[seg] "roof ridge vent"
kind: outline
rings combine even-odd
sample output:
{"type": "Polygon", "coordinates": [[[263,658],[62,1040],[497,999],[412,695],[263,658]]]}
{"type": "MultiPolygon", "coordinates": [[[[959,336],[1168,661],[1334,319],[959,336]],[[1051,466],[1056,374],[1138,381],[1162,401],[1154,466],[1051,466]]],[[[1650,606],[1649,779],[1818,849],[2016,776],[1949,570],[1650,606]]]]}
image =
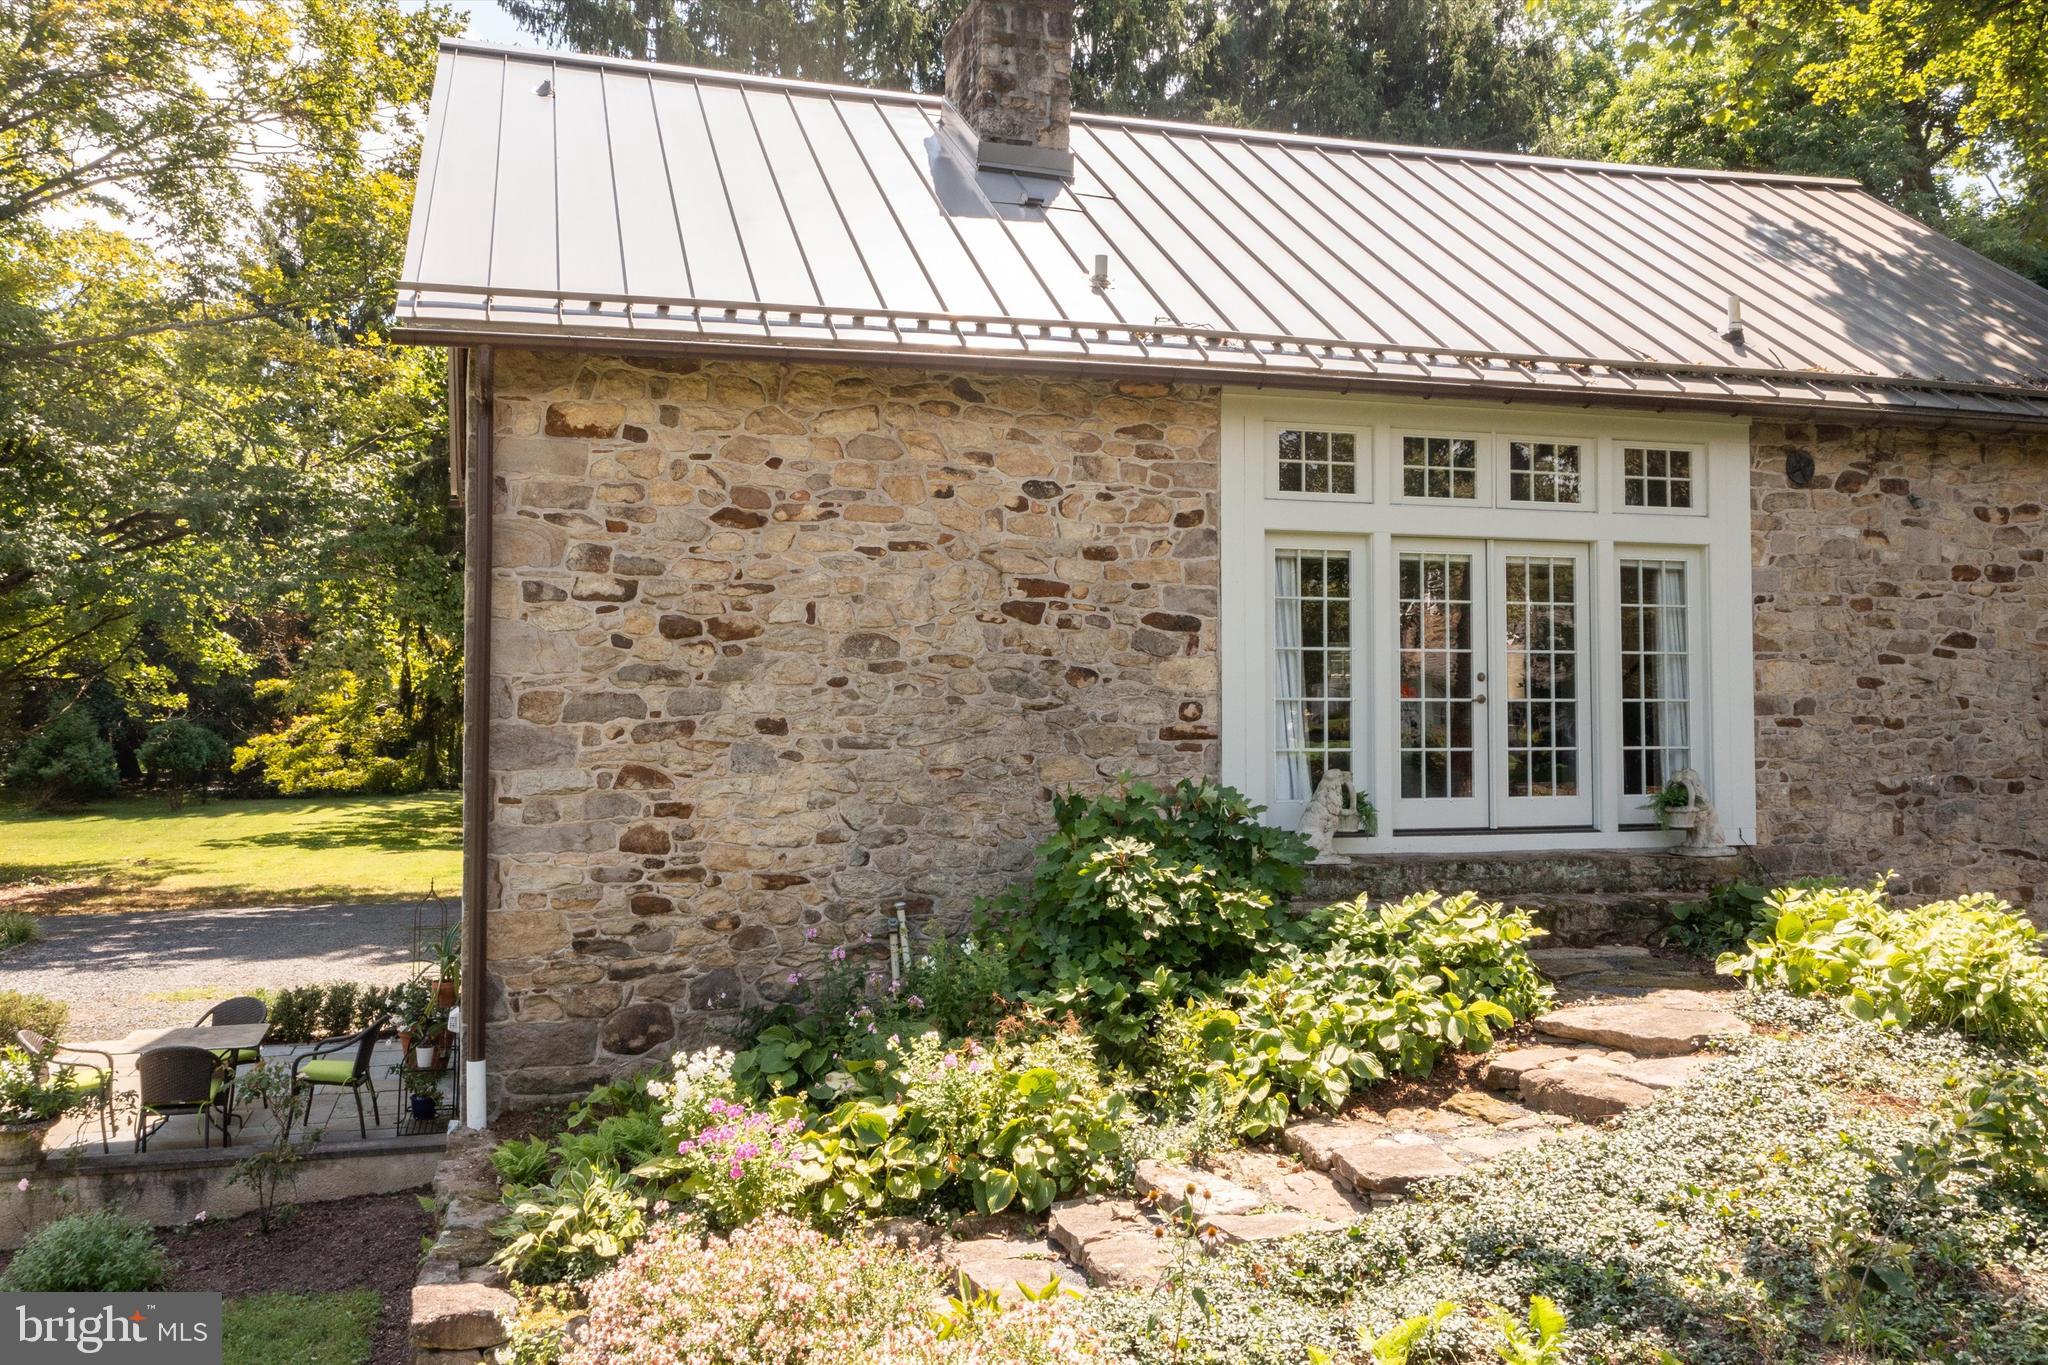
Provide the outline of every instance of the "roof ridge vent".
{"type": "Polygon", "coordinates": [[[1072,179],[1074,165],[1070,146],[1074,0],[971,0],[943,39],[944,83],[943,127],[978,168],[1072,179]]]}

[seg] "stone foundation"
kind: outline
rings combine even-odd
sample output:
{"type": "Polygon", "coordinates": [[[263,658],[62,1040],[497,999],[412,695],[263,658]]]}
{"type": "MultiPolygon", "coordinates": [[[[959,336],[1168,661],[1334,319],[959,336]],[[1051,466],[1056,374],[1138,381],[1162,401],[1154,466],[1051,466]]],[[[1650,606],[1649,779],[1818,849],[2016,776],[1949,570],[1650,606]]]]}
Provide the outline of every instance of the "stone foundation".
{"type": "Polygon", "coordinates": [[[2048,853],[2048,545],[2048,438],[1906,428],[1758,424],[1753,433],[1754,570],[1760,844],[1765,862],[1776,872],[1899,873],[1904,889],[1922,896],[1988,889],[2040,910],[2048,853]],[[1810,453],[1816,472],[1807,488],[1788,483],[1787,456],[1810,453]]]}
{"type": "Polygon", "coordinates": [[[912,921],[954,922],[1025,870],[1054,789],[1101,785],[1123,771],[1166,780],[1216,771],[1218,395],[1211,389],[891,370],[508,353],[497,356],[491,961],[493,1077],[514,1104],[572,1094],[673,1041],[713,1036],[882,926],[899,901],[912,921]]]}

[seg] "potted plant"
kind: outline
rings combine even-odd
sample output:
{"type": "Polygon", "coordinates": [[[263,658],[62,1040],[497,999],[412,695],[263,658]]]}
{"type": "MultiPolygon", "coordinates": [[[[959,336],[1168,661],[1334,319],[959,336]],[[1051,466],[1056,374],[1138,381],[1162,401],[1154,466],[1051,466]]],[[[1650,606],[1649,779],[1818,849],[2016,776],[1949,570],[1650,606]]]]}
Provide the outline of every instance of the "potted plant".
{"type": "Polygon", "coordinates": [[[1660,827],[1680,831],[1691,829],[1696,816],[1690,789],[1681,783],[1673,782],[1665,785],[1651,800],[1651,809],[1660,827]]]}
{"type": "Polygon", "coordinates": [[[1361,791],[1355,794],[1354,812],[1357,831],[1366,837],[1376,837],[1378,832],[1378,821],[1376,808],[1367,794],[1361,791]]]}
{"type": "Polygon", "coordinates": [[[409,1027],[401,1031],[410,1034],[409,1050],[413,1065],[420,1070],[436,1070],[438,1045],[445,1034],[445,1015],[431,996],[423,994],[410,1019],[409,1027]]]}
{"type": "Polygon", "coordinates": [[[438,1074],[417,1070],[409,1070],[404,1073],[404,1086],[408,1096],[409,1111],[413,1119],[423,1122],[432,1120],[437,1115],[440,1099],[440,1079],[438,1074]]]}
{"type": "Polygon", "coordinates": [[[434,962],[437,978],[435,988],[436,1003],[444,1010],[458,1002],[461,964],[460,938],[458,929],[450,929],[440,939],[434,950],[434,962]]]}
{"type": "Polygon", "coordinates": [[[0,1168],[34,1166],[41,1158],[44,1138],[57,1121],[68,1113],[81,1111],[92,1103],[93,1093],[72,1085],[72,1071],[61,1067],[46,1076],[38,1059],[19,1047],[0,1050],[0,1168]]]}
{"type": "Polygon", "coordinates": [[[424,1018],[431,1020],[435,1015],[433,993],[423,975],[414,977],[394,989],[389,1000],[389,1015],[395,1028],[402,1053],[409,1056],[414,1049],[416,1022],[424,1018]]]}

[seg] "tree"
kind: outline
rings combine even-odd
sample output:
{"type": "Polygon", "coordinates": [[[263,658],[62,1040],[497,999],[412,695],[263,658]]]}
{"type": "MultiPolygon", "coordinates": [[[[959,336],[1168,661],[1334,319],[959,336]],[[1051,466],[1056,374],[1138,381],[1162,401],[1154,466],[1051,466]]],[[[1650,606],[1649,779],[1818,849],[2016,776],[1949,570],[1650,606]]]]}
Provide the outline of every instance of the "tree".
{"type": "Polygon", "coordinates": [[[1771,116],[1785,86],[1796,86],[1820,105],[1852,117],[1873,116],[1897,122],[1922,153],[1929,169],[1915,193],[1937,195],[1937,170],[1975,177],[1997,199],[1992,216],[2016,212],[2021,230],[2037,239],[2048,234],[2048,0],[1742,0],[1654,0],[1643,13],[1648,36],[1690,53],[1723,52],[1714,120],[1735,127],[1754,127],[1771,116]]]}
{"type": "MultiPolygon", "coordinates": [[[[1538,131],[1542,89],[1553,74],[1549,47],[1517,0],[1084,0],[1076,10],[1074,97],[1080,107],[1358,136],[1496,146],[1519,145],[1538,131]]],[[[942,84],[941,39],[965,0],[592,0],[503,0],[505,10],[537,36],[583,50],[821,80],[932,90],[942,84]]]]}
{"type": "MultiPolygon", "coordinates": [[[[453,26],[447,13],[388,0],[29,0],[0,10],[0,739],[102,688],[142,712],[176,711],[189,691],[260,670],[289,671],[333,617],[351,622],[365,595],[334,603],[318,578],[340,566],[384,583],[391,569],[343,547],[383,541],[395,507],[416,514],[417,490],[445,486],[438,357],[384,345],[434,41],[453,26]]],[[[371,670],[375,687],[393,686],[404,664],[371,670]]]]}
{"type": "Polygon", "coordinates": [[[100,735],[90,716],[79,708],[61,714],[28,740],[6,771],[6,785],[28,793],[38,805],[89,799],[113,792],[119,784],[112,747],[100,735]]]}
{"type": "Polygon", "coordinates": [[[207,778],[224,771],[229,758],[229,749],[225,741],[214,731],[180,717],[174,717],[153,727],[138,751],[138,758],[145,771],[166,785],[174,809],[182,806],[186,788],[203,784],[207,778]]]}

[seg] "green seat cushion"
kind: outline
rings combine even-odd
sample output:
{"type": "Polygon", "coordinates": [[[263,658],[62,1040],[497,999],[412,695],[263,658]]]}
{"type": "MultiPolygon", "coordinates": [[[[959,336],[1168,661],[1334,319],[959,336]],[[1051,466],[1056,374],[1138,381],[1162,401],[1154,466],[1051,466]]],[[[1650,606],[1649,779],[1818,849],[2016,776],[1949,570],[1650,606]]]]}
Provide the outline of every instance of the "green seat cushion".
{"type": "Polygon", "coordinates": [[[222,1062],[231,1065],[260,1064],[262,1060],[260,1048],[243,1048],[241,1049],[215,1049],[215,1054],[222,1062]]]}
{"type": "Polygon", "coordinates": [[[337,1085],[350,1085],[354,1072],[352,1060],[322,1058],[308,1061],[300,1066],[297,1073],[300,1079],[318,1084],[337,1085]]]}
{"type": "Polygon", "coordinates": [[[71,1094],[82,1094],[96,1092],[101,1089],[104,1081],[104,1071],[100,1068],[83,1064],[70,1066],[63,1079],[62,1088],[71,1094]]]}

